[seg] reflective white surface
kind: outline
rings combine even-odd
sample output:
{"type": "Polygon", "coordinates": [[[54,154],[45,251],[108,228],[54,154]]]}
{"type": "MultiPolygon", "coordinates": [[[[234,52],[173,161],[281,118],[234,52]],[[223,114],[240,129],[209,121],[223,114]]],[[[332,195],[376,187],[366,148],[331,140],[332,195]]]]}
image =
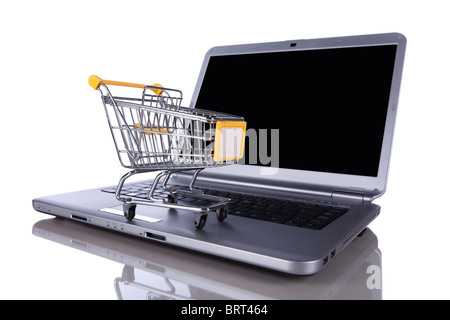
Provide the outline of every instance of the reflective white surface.
{"type": "MultiPolygon", "coordinates": [[[[308,277],[291,276],[227,261],[171,247],[150,241],[128,237],[107,230],[103,230],[76,222],[55,218],[38,221],[33,227],[33,234],[39,237],[112,261],[110,267],[121,271],[111,281],[110,289],[115,291],[118,299],[148,299],[153,300],[182,299],[236,299],[243,300],[292,299],[382,299],[382,272],[381,255],[375,234],[369,229],[351,244],[319,273],[308,277]],[[122,267],[117,269],[117,263],[122,267]]],[[[68,266],[67,273],[78,272],[73,266],[68,266]]],[[[95,280],[89,287],[95,287],[99,285],[95,280]]],[[[103,272],[93,267],[91,272],[103,272]]]]}
{"type": "MultiPolygon", "coordinates": [[[[432,1],[426,4],[416,1],[379,1],[374,5],[353,1],[280,1],[275,5],[269,1],[227,1],[220,5],[206,1],[133,1],[125,4],[108,1],[73,3],[47,0],[41,1],[1,2],[0,7],[1,49],[0,53],[2,121],[0,128],[2,182],[0,186],[3,198],[0,239],[2,284],[0,299],[118,299],[113,281],[130,274],[124,270],[127,263],[63,245],[57,241],[34,235],[32,230],[36,223],[49,217],[34,211],[31,206],[31,199],[44,195],[114,184],[126,171],[120,167],[97,93],[86,84],[89,75],[131,82],[157,82],[183,90],[187,106],[205,53],[211,47],[217,45],[384,32],[402,32],[408,40],[387,191],[376,203],[381,206],[381,214],[369,227],[377,236],[382,255],[382,299],[449,299],[448,252],[448,227],[450,223],[450,210],[447,205],[450,175],[450,97],[448,93],[450,68],[450,47],[447,32],[450,28],[447,1],[432,1]]],[[[167,282],[163,273],[153,273],[133,266],[136,280],[144,282],[142,289],[120,293],[126,299],[131,293],[150,298],[172,290],[185,297],[195,295],[187,287],[201,288],[199,294],[216,294],[213,287],[204,284],[214,280],[216,285],[227,285],[226,297],[275,294],[251,287],[232,291],[241,275],[232,271],[238,269],[277,286],[284,281],[293,286],[298,283],[268,272],[201,256],[202,266],[227,266],[220,280],[208,279],[207,272],[197,275],[196,281],[177,278],[167,282]]],[[[332,271],[315,284],[312,279],[300,279],[300,287],[309,285],[317,298],[337,297],[330,290],[343,278],[342,288],[351,284],[351,275],[333,277],[332,271]]],[[[297,292],[279,289],[278,295],[298,298],[297,292]]],[[[174,251],[150,244],[161,254],[174,251]]],[[[181,264],[170,270],[185,273],[181,264]]],[[[145,261],[160,264],[145,255],[145,261]]],[[[224,95],[233,93],[225,88],[224,95]]]]}

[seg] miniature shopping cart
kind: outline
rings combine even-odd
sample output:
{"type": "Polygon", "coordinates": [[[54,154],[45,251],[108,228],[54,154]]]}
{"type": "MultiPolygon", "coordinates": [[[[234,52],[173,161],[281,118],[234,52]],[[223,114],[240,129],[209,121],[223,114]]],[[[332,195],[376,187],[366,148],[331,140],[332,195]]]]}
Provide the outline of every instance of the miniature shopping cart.
{"type": "Polygon", "coordinates": [[[194,215],[194,226],[199,229],[204,227],[208,213],[215,212],[218,220],[223,221],[227,216],[230,199],[206,194],[201,190],[194,188],[194,184],[201,169],[234,164],[243,157],[246,123],[242,117],[198,109],[181,107],[182,91],[166,88],[158,84],[146,85],[106,80],[93,75],[89,79],[89,84],[100,93],[119,159],[123,167],[132,169],[120,179],[115,194],[117,199],[123,202],[123,214],[129,221],[134,218],[137,205],[150,205],[192,211],[194,215]],[[159,171],[152,183],[147,198],[135,198],[121,194],[125,181],[134,174],[159,171]],[[168,187],[168,181],[174,172],[193,170],[192,179],[188,187],[168,187]],[[119,86],[135,92],[138,87],[140,95],[136,97],[123,97],[113,96],[107,85],[119,86]],[[156,196],[155,191],[159,188],[165,191],[156,196]],[[189,202],[189,198],[197,201],[189,202]]]}

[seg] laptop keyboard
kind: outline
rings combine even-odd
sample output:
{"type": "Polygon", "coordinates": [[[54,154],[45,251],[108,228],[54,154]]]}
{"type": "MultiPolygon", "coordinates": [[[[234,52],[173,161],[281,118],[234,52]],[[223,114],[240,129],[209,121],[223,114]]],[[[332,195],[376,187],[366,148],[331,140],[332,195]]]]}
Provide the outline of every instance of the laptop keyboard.
{"type": "MultiPolygon", "coordinates": [[[[337,205],[307,201],[294,201],[232,192],[206,189],[201,189],[207,194],[233,199],[228,205],[228,214],[253,219],[261,220],[315,230],[320,230],[335,220],[348,211],[348,207],[341,205],[337,205]]],[[[140,183],[125,184],[120,195],[135,198],[148,199],[148,193],[150,189],[150,184],[140,183]]],[[[187,201],[193,205],[204,200],[180,196],[178,201],[187,201]]],[[[167,192],[158,188],[153,195],[156,197],[164,197],[167,192]]],[[[115,193],[116,188],[108,188],[100,190],[104,192],[115,193]]]]}

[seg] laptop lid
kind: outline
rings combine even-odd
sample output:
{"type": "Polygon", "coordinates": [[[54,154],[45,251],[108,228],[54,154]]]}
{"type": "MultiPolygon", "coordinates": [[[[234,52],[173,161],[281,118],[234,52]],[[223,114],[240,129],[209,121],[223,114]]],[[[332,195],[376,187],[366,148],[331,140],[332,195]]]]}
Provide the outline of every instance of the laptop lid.
{"type": "Polygon", "coordinates": [[[244,116],[247,122],[246,147],[245,155],[239,165],[206,170],[201,175],[203,179],[222,179],[241,184],[254,184],[260,187],[273,188],[317,195],[355,197],[370,201],[383,194],[385,190],[406,44],[406,38],[400,33],[381,34],[226,46],[215,47],[207,51],[190,106],[229,113],[244,116]]]}

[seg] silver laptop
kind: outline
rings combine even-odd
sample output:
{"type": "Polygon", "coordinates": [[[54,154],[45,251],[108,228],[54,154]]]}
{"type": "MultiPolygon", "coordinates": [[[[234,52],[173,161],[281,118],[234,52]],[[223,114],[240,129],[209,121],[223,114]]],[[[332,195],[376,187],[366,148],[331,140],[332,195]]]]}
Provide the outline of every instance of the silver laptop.
{"type": "MultiPolygon", "coordinates": [[[[243,116],[247,122],[246,147],[239,164],[203,170],[197,178],[195,186],[208,194],[230,198],[228,217],[222,222],[211,218],[203,229],[193,227],[192,211],[137,204],[133,221],[123,217],[123,203],[115,198],[116,185],[33,199],[33,207],[38,211],[155,241],[291,274],[306,275],[317,273],[328,264],[356,237],[363,234],[366,227],[380,212],[380,207],[372,202],[385,192],[406,42],[406,38],[398,33],[368,35],[214,47],[207,52],[189,107],[205,109],[243,116]]],[[[121,192],[135,195],[147,194],[151,180],[126,183],[121,192]]],[[[174,173],[166,184],[170,186],[189,186],[192,179],[192,171],[174,173]]],[[[192,259],[199,258],[193,253],[192,259]]]]}

